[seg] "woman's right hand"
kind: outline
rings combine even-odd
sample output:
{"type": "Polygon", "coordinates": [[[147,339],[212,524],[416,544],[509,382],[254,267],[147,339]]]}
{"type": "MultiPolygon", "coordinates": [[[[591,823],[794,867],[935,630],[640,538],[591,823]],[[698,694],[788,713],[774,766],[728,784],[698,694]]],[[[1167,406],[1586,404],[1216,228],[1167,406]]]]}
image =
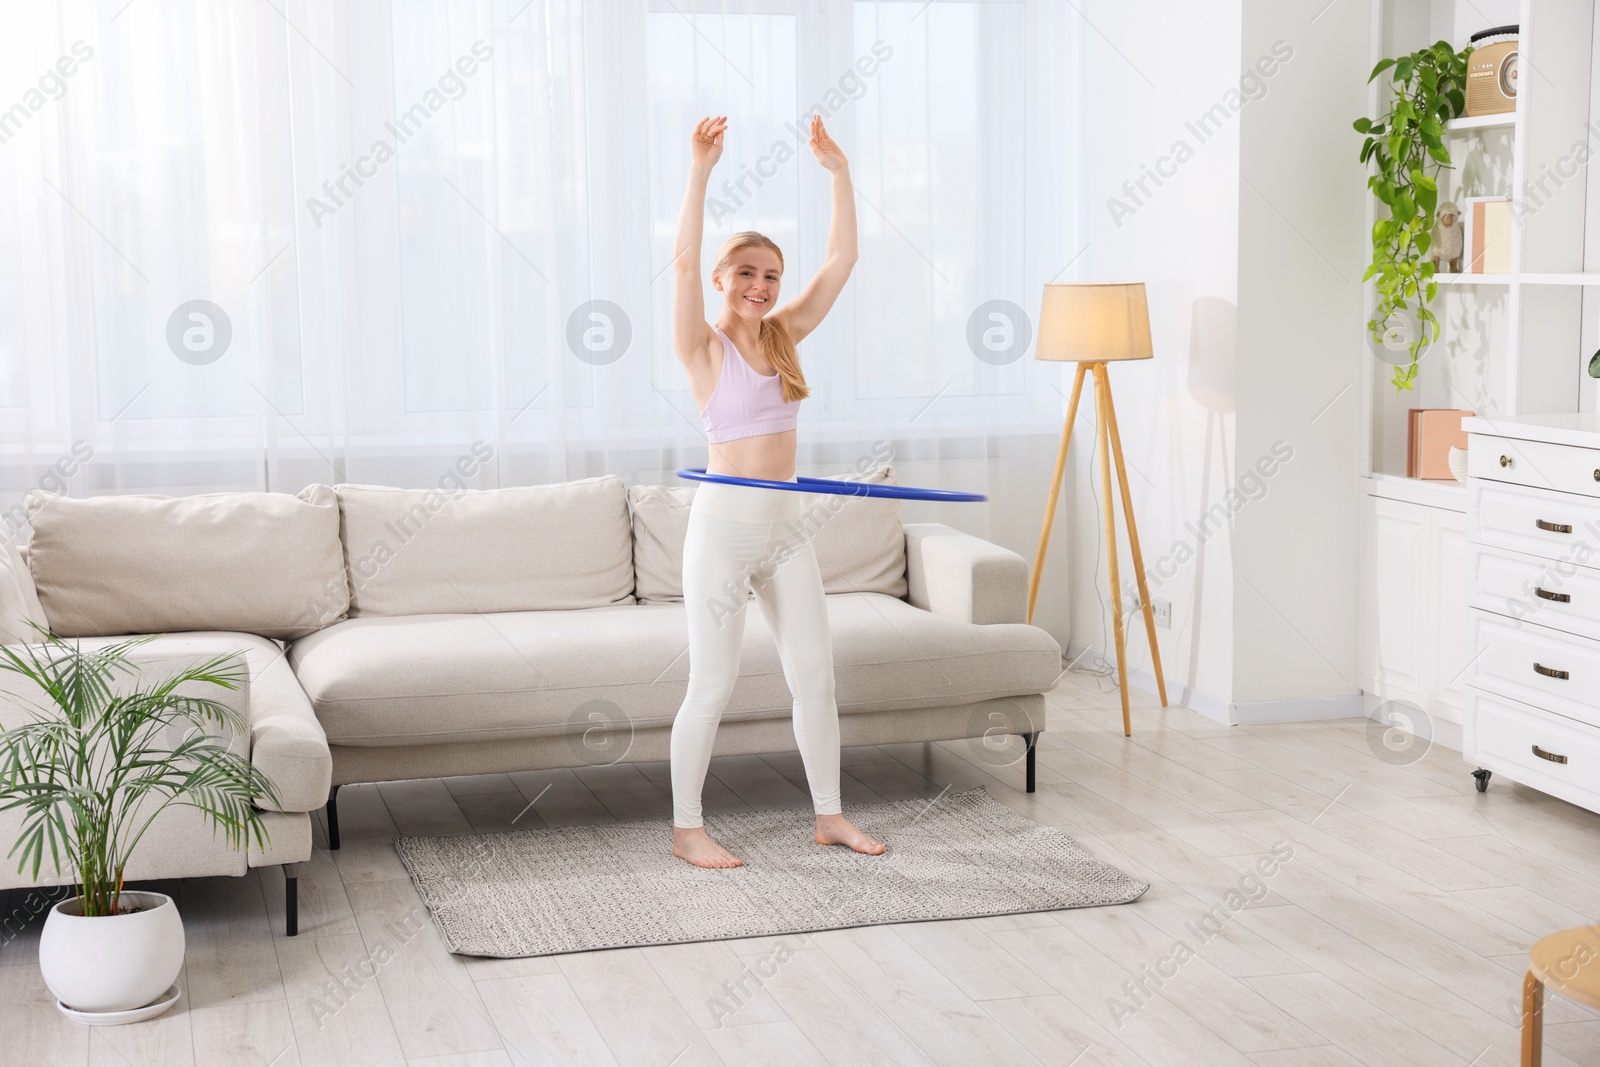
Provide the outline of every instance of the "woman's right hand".
{"type": "Polygon", "coordinates": [[[691,137],[691,158],[693,165],[709,168],[714,166],[720,158],[723,146],[723,138],[727,124],[727,116],[703,118],[697,125],[691,137]]]}

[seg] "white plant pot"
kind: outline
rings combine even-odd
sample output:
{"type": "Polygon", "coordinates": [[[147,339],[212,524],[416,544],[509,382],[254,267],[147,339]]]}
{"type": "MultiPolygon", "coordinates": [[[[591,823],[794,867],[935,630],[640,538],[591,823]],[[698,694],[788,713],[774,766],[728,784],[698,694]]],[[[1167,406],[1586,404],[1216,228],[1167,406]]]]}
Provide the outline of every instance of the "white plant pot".
{"type": "Polygon", "coordinates": [[[172,987],[182,967],[185,951],[184,929],[174,901],[163,893],[126,891],[121,894],[122,903],[144,909],[133,913],[87,918],[78,913],[80,898],[73,897],[52,906],[42,931],[38,950],[41,973],[48,987],[65,1006],[83,1013],[124,1012],[156,1002],[172,987]]]}

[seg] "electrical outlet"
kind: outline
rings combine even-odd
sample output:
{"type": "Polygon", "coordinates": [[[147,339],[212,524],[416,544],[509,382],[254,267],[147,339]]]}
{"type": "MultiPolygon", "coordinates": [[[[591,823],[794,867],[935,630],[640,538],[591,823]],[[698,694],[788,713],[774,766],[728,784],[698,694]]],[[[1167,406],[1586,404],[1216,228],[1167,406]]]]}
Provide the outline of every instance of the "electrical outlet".
{"type": "Polygon", "coordinates": [[[1151,603],[1154,620],[1157,627],[1171,628],[1171,605],[1169,601],[1158,598],[1152,598],[1151,603]]]}

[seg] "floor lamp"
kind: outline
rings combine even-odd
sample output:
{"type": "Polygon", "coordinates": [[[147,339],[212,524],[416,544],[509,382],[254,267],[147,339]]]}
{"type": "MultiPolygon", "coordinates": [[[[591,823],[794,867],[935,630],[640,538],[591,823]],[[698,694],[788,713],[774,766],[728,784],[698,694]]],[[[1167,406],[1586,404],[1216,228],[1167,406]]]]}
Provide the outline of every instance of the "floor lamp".
{"type": "Polygon", "coordinates": [[[1108,362],[1153,358],[1144,283],[1045,284],[1036,349],[1036,359],[1078,363],[1070,396],[1029,590],[1028,621],[1032,622],[1048,541],[1065,471],[1069,443],[1086,374],[1092,375],[1096,415],[1102,512],[1112,594],[1115,647],[1125,736],[1131,736],[1124,632],[1112,493],[1111,463],[1114,459],[1140,601],[1162,707],[1168,705],[1154,621],[1107,371],[1108,362]]]}

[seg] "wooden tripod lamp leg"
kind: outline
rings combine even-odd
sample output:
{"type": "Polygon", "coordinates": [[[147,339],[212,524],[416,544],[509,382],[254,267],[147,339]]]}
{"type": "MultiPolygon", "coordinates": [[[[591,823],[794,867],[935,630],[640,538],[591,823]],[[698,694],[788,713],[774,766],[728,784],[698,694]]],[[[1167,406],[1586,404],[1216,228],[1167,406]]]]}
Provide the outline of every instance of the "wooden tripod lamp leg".
{"type": "Polygon", "coordinates": [[[1095,385],[1102,511],[1108,564],[1118,676],[1125,736],[1131,736],[1131,724],[1126,666],[1125,640],[1120,600],[1119,565],[1114,523],[1115,506],[1112,495],[1111,450],[1109,427],[1110,398],[1108,377],[1104,363],[1095,363],[1090,365],[1095,376],[1095,385]]]}
{"type": "Polygon", "coordinates": [[[1122,505],[1136,574],[1137,586],[1158,688],[1161,705],[1165,708],[1168,704],[1151,600],[1149,595],[1119,433],[1108,377],[1105,384],[1105,410],[1120,489],[1122,505]]]}
{"type": "Polygon", "coordinates": [[[1081,363],[1077,367],[1058,451],[1058,455],[1030,584],[1027,619],[1028,623],[1032,623],[1049,538],[1062,484],[1071,436],[1086,371],[1086,365],[1081,363]]]}

